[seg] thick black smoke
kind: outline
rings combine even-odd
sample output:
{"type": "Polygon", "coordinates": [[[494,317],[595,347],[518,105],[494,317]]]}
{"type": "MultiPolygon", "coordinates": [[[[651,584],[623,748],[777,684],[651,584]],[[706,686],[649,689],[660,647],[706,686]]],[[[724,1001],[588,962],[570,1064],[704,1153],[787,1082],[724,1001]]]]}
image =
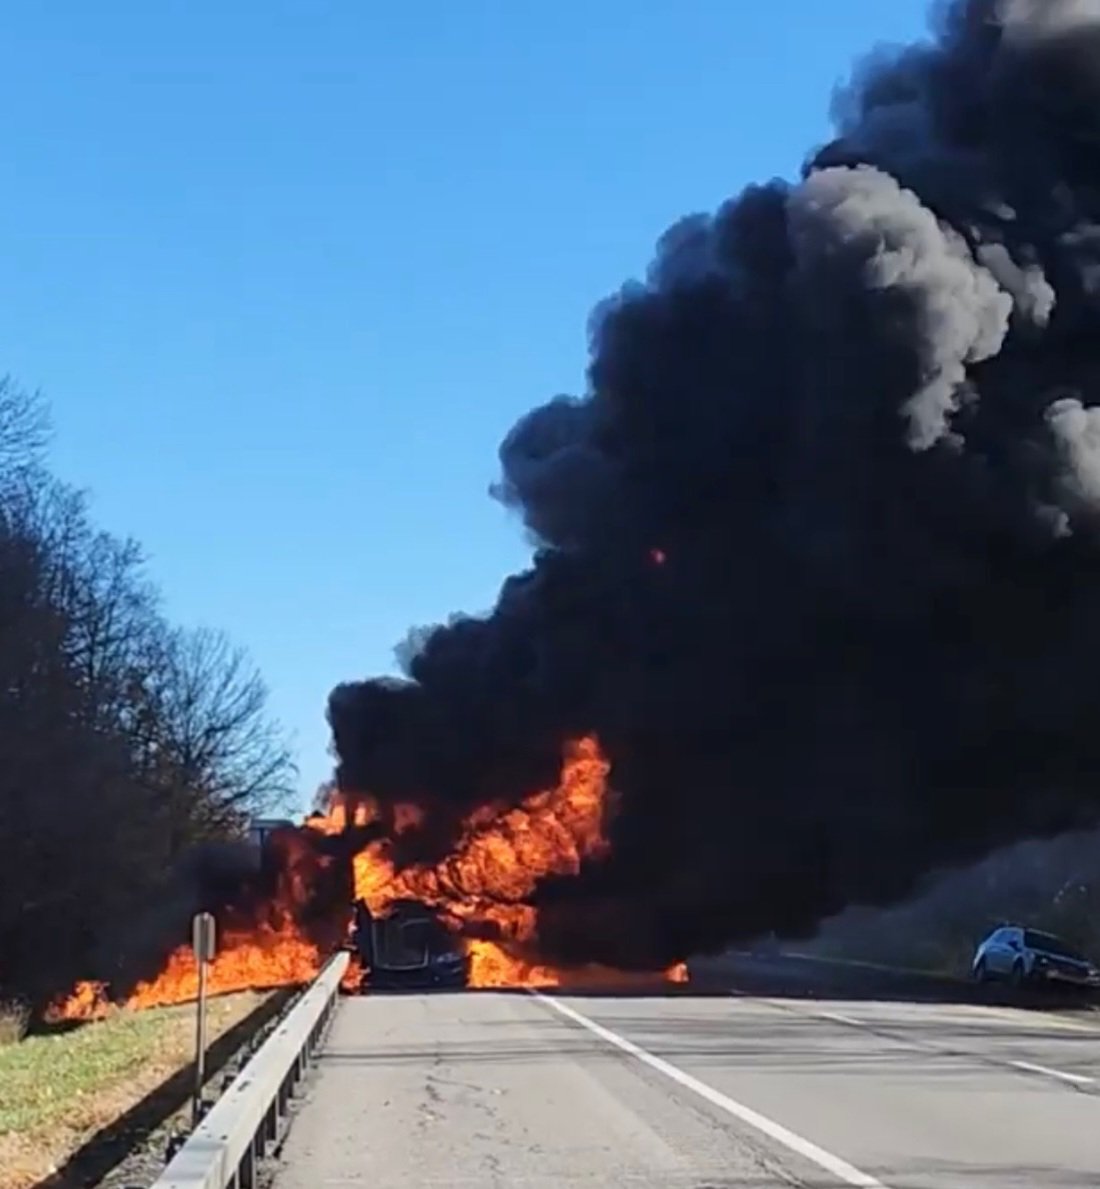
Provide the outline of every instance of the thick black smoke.
{"type": "Polygon", "coordinates": [[[928,870],[978,857],[1003,843],[1100,822],[1100,0],[967,0],[942,10],[931,43],[870,57],[835,101],[836,140],[813,155],[799,181],[753,187],[712,214],[687,217],[663,235],[647,276],[604,303],[593,316],[588,394],[554,400],[523,418],[504,441],[499,496],[519,511],[540,544],[530,571],[509,579],[488,619],[459,619],[423,638],[405,681],[340,686],[329,703],[342,785],[455,811],[494,797],[516,799],[555,776],[563,739],[594,730],[608,751],[622,799],[611,860],[565,885],[541,889],[543,945],[556,956],[647,964],[769,930],[798,935],[849,903],[891,903],[928,870]]]}

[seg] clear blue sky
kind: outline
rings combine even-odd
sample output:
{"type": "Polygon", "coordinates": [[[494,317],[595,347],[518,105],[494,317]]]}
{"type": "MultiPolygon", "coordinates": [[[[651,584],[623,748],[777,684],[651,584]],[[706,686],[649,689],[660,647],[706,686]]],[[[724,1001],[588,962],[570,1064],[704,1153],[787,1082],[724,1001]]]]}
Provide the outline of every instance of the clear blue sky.
{"type": "Polygon", "coordinates": [[[410,625],[491,606],[500,579],[527,557],[518,525],[487,497],[500,438],[520,412],[554,394],[583,387],[586,315],[596,300],[645,266],[655,235],[683,212],[711,208],[748,181],[795,173],[807,148],[826,137],[829,91],[862,49],[923,32],[925,3],[914,0],[798,0],[760,5],[743,0],[463,0],[401,4],[367,0],[7,0],[0,10],[0,150],[4,166],[0,199],[0,369],[45,392],[55,410],[57,471],[92,492],[98,521],[143,542],[174,619],[223,627],[250,650],[271,685],[273,708],[295,737],[305,797],[330,770],[323,705],[334,682],[393,669],[392,647],[410,625]]]}

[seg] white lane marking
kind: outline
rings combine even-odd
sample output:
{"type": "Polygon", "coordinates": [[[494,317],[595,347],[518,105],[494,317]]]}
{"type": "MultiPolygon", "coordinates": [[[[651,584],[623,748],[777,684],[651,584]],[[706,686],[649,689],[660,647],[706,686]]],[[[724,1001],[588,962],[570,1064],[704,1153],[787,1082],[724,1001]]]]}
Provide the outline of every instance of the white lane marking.
{"type": "Polygon", "coordinates": [[[531,994],[560,1014],[586,1029],[601,1039],[695,1093],[715,1106],[766,1135],[792,1152],[808,1160],[846,1184],[867,1189],[888,1189],[882,1182],[769,1118],[733,1099],[631,1041],[597,1023],[553,997],[533,988],[531,994]]]}
{"type": "MultiPolygon", "coordinates": [[[[859,1019],[836,1012],[806,1008],[796,1001],[771,998],[753,997],[753,1001],[790,1013],[798,1014],[811,1018],[834,1022],[889,1038],[909,1049],[934,1053],[946,1056],[976,1060],[984,1064],[1013,1068],[1024,1072],[1046,1076],[1076,1086],[1094,1085],[1098,1080],[1096,1076],[1073,1073],[1030,1062],[980,1054],[920,1041],[907,1036],[897,1030],[899,1025],[904,1026],[904,1021],[886,1021],[859,1019]]],[[[738,999],[747,997],[738,991],[732,991],[731,996],[738,999]]]]}
{"type": "Polygon", "coordinates": [[[1017,1069],[1027,1072],[1040,1074],[1076,1085],[1086,1085],[1096,1083],[1096,1077],[1072,1073],[1055,1069],[1026,1061],[1010,1060],[1008,1064],[1017,1069]]]}

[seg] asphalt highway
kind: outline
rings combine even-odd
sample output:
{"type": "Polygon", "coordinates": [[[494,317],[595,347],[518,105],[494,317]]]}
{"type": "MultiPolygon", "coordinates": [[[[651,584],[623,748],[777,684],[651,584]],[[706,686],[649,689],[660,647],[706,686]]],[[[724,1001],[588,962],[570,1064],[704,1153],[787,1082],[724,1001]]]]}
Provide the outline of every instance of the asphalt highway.
{"type": "Polygon", "coordinates": [[[515,1186],[531,1189],[602,1186],[750,1189],[792,1185],[914,1189],[1082,1187],[1100,1184],[1100,1029],[1087,1013],[1071,1015],[976,1002],[968,987],[913,982],[909,988],[870,972],[828,970],[815,964],[744,958],[707,971],[688,988],[623,994],[456,993],[349,997],[342,1002],[305,1100],[288,1131],[275,1175],[276,1189],[515,1186]]]}

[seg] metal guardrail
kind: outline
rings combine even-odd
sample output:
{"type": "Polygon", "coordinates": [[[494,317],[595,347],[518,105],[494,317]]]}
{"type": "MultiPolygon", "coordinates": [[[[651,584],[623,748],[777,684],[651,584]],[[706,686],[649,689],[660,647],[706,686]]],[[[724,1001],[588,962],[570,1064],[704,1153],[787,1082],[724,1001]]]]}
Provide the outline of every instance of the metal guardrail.
{"type": "Polygon", "coordinates": [[[336,954],[204,1117],[150,1189],[254,1189],[258,1163],[283,1132],[292,1095],[307,1070],[335,1009],[340,981],[350,959],[347,953],[336,954]]]}

